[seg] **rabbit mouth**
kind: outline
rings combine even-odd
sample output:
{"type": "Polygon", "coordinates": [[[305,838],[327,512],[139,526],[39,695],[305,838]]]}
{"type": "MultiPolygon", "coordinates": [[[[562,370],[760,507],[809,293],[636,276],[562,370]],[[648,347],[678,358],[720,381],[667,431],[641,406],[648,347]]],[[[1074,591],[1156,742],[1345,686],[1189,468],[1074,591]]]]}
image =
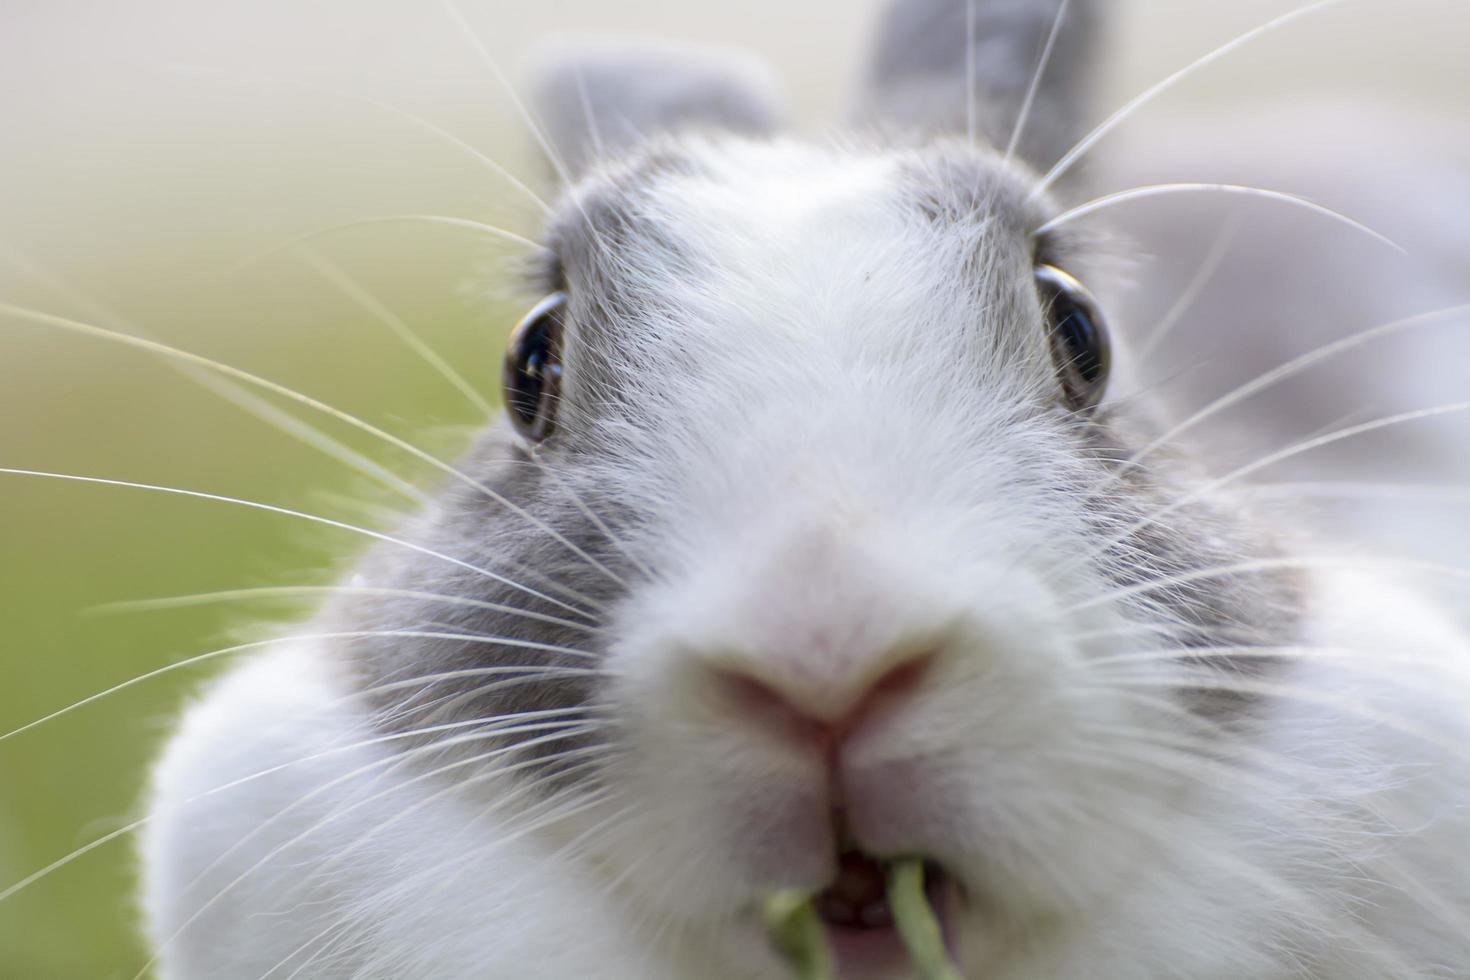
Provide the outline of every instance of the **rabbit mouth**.
{"type": "MultiPolygon", "coordinates": [[[[887,862],[856,849],[847,849],[839,855],[836,875],[830,884],[815,896],[814,907],[824,925],[842,977],[886,976],[908,962],[903,942],[897,930],[887,896],[887,862]]],[[[953,904],[958,898],[958,888],[937,864],[925,862],[925,888],[930,905],[938,916],[948,944],[951,938],[949,926],[953,904]]]]}

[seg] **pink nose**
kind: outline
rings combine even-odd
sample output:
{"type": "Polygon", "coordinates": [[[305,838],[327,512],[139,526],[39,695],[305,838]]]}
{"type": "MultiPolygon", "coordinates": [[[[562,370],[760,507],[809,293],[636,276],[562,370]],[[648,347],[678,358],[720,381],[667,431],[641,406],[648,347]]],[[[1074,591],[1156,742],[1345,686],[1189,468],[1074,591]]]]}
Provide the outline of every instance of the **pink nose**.
{"type": "Polygon", "coordinates": [[[939,655],[934,648],[921,648],[885,663],[880,671],[849,686],[837,685],[817,689],[816,685],[759,674],[743,665],[716,665],[710,670],[719,699],[749,724],[779,733],[790,739],[830,749],[841,743],[856,727],[912,697],[939,655]]]}

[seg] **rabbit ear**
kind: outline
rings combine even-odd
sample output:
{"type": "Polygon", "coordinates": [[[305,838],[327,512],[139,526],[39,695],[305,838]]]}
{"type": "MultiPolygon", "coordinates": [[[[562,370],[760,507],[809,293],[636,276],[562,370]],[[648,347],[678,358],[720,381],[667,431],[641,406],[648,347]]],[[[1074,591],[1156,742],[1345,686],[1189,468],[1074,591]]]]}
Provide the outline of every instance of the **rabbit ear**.
{"type": "Polygon", "coordinates": [[[1098,42],[1099,0],[893,0],[880,20],[877,41],[856,113],[857,122],[917,136],[969,135],[1006,149],[1054,27],[1058,31],[1018,146],[1018,156],[1041,169],[1048,167],[1082,135],[1098,42]]]}
{"type": "Polygon", "coordinates": [[[746,134],[765,134],[775,129],[783,114],[774,75],[755,60],[724,49],[655,43],[564,43],[544,53],[533,73],[533,90],[538,120],[567,175],[574,178],[600,159],[614,156],[657,134],[693,129],[718,130],[746,134]]]}

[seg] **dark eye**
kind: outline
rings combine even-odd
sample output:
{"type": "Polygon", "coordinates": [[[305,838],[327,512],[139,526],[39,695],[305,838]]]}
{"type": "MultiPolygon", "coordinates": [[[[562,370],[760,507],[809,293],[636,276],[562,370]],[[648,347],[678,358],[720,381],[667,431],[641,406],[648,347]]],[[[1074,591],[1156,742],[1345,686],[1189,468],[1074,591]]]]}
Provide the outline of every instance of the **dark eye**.
{"type": "Polygon", "coordinates": [[[561,376],[561,352],[565,293],[554,293],[535,306],[515,328],[511,335],[503,369],[503,384],[506,409],[517,431],[530,442],[539,443],[548,437],[554,429],[561,376]]]}
{"type": "Polygon", "coordinates": [[[1046,317],[1052,354],[1067,402],[1075,410],[1090,410],[1100,401],[1106,388],[1111,362],[1111,347],[1106,324],[1096,302],[1088,291],[1072,276],[1052,266],[1041,265],[1035,273],[1046,317]]]}

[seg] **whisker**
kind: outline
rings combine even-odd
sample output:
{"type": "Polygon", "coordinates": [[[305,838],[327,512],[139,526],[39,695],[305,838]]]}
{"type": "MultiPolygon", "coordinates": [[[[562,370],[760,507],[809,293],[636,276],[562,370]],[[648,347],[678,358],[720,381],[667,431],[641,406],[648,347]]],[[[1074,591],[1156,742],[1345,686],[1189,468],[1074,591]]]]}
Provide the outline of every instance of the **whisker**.
{"type": "Polygon", "coordinates": [[[528,454],[532,462],[553,480],[573,504],[598,530],[613,545],[644,575],[646,581],[656,581],[657,577],[649,566],[629,548],[627,544],[586,503],[563,478],[556,468],[545,461],[538,447],[532,445],[528,454]]]}
{"type": "Polygon", "coordinates": [[[166,610],[262,598],[341,594],[407,598],[447,605],[480,609],[546,623],[563,628],[594,634],[602,632],[599,627],[513,606],[465,597],[413,590],[357,586],[312,586],[292,585],[243,588],[173,596],[112,602],[93,607],[86,612],[95,615],[166,610]]]}
{"type": "MultiPolygon", "coordinates": [[[[483,40],[469,23],[455,0],[441,0],[441,5],[509,98],[516,112],[544,154],[565,187],[572,187],[575,183],[574,177],[564,159],[552,144],[543,127],[538,124],[510,81],[490,53],[483,40]]],[[[604,256],[616,262],[619,256],[607,246],[579,195],[571,198],[574,207],[579,213],[597,248],[604,256]]]]}
{"type": "Polygon", "coordinates": [[[494,407],[457,371],[414,332],[406,322],[365,289],[360,283],[319,252],[307,246],[301,246],[296,250],[300,256],[343,293],[387,327],[422,360],[449,382],[487,420],[495,415],[494,407]]]}
{"type": "MultiPolygon", "coordinates": [[[[488,693],[522,685],[540,683],[551,677],[606,678],[614,676],[611,672],[595,668],[578,667],[554,668],[533,668],[516,666],[467,668],[408,678],[380,684],[363,692],[381,692],[418,688],[417,694],[425,694],[437,684],[486,676],[500,678],[462,691],[455,690],[427,701],[411,699],[391,712],[384,712],[379,716],[380,724],[396,724],[407,718],[431,718],[451,715],[458,708],[488,693]]],[[[590,717],[602,709],[590,703],[555,710],[563,714],[584,713],[590,717]]]]}
{"type": "Polygon", "coordinates": [[[965,59],[965,69],[967,144],[972,146],[976,143],[977,129],[976,54],[976,23],[975,0],[966,0],[965,41],[966,46],[965,59]]]}
{"type": "Polygon", "coordinates": [[[1463,759],[1470,759],[1470,743],[1452,738],[1391,714],[1371,708],[1359,698],[1340,696],[1295,686],[1221,675],[1217,673],[1207,676],[1197,673],[1185,678],[1170,678],[1154,675],[1131,676],[1113,678],[1110,683],[1119,687],[1136,687],[1180,690],[1216,691],[1277,699],[1332,709],[1349,717],[1379,725],[1447,751],[1463,759]]]}
{"type": "MultiPolygon", "coordinates": [[[[363,94],[304,84],[294,79],[291,86],[292,93],[308,92],[334,100],[358,102],[411,123],[468,154],[548,215],[552,213],[551,206],[513,173],[494,159],[440,125],[400,106],[363,94]]],[[[218,71],[203,66],[175,64],[168,66],[168,70],[187,76],[192,80],[202,79],[234,86],[248,85],[253,89],[269,83],[267,79],[246,77],[236,72],[218,71]]]]}
{"type": "MultiPolygon", "coordinates": [[[[298,966],[286,979],[300,975],[302,971],[323,956],[330,953],[332,946],[346,938],[350,933],[351,921],[349,912],[335,918],[322,929],[293,950],[258,980],[267,980],[274,973],[286,965],[295,957],[303,953],[335,931],[342,933],[338,938],[326,943],[298,966]]],[[[578,808],[571,808],[551,818],[546,822],[554,822],[576,813],[578,809],[589,809],[603,802],[607,797],[602,796],[588,801],[588,805],[578,808]]],[[[447,867],[452,868],[463,864],[462,860],[454,865],[444,863],[419,871],[419,877],[439,874],[447,867]]],[[[350,848],[358,846],[371,837],[371,832],[348,845],[343,854],[350,853],[350,848]]],[[[409,883],[404,883],[399,890],[406,890],[409,883]]]]}
{"type": "MultiPolygon", "coordinates": [[[[1051,62],[1055,44],[1069,9],[1071,0],[1061,0],[1038,64],[1033,74],[1006,147],[1004,161],[1008,167],[1013,160],[1031,113],[1042,80],[1051,62]]],[[[973,63],[974,36],[972,24],[970,40],[971,59],[973,63]]],[[[974,88],[972,63],[970,87],[974,88]]],[[[973,20],[973,0],[971,0],[971,14],[973,20]]]]}
{"type": "MultiPolygon", "coordinates": [[[[276,847],[233,879],[202,904],[167,938],[156,944],[154,953],[135,976],[134,980],[143,980],[164,950],[209,909],[248,877],[285,851],[301,842],[329,823],[358,808],[404,787],[441,775],[446,771],[485,760],[478,756],[455,761],[411,778],[406,782],[355,801],[344,808],[336,808],[306,830],[276,847]]],[[[454,783],[446,790],[431,795],[427,800],[439,799],[446,793],[459,791],[474,783],[499,773],[494,770],[463,781],[454,783]]],[[[573,737],[565,732],[554,736],[544,736],[508,747],[509,750],[523,750],[543,739],[573,737]]],[[[506,752],[507,747],[492,752],[506,752]]],[[[424,800],[414,806],[424,805],[424,800]]]]}
{"type": "MultiPolygon", "coordinates": [[[[1257,796],[1290,788],[1292,773],[1282,772],[1279,779],[1246,768],[1230,759],[1208,751],[1208,745],[1185,738],[1173,738],[1161,731],[1141,731],[1127,727],[1091,724],[1081,731],[1092,737],[1108,738],[1111,742],[1106,751],[1083,756],[1083,749],[1067,751],[1066,756],[1092,759],[1095,764],[1119,768],[1125,775],[1140,762],[1205,790],[1216,790],[1227,787],[1257,796]]],[[[1277,767],[1283,770],[1282,760],[1275,760],[1277,767]]],[[[1324,804],[1319,810],[1324,811],[1329,808],[1324,804]]]]}
{"type": "MultiPolygon", "coordinates": [[[[513,842],[520,838],[604,805],[616,795],[611,789],[603,789],[585,798],[574,806],[564,804],[554,800],[553,804],[565,808],[552,810],[549,814],[537,815],[533,823],[519,827],[513,832],[477,849],[469,860],[451,859],[419,871],[419,877],[436,876],[442,887],[445,882],[460,874],[471,861],[490,846],[513,842]]],[[[273,968],[271,972],[306,950],[334,930],[350,928],[351,923],[339,916],[333,922],[289,954],[285,960],[273,968]]],[[[323,952],[319,950],[310,959],[315,960],[323,952]]],[[[406,890],[409,885],[405,884],[399,890],[406,890]]],[[[268,972],[261,980],[270,976],[268,972]]]]}
{"type": "MultiPolygon", "coordinates": [[[[431,796],[395,813],[385,821],[372,827],[369,833],[339,849],[336,855],[325,860],[313,873],[317,876],[323,876],[334,866],[350,855],[352,849],[370,838],[441,798],[448,792],[431,796]]],[[[589,746],[566,750],[556,754],[555,761],[583,756],[590,756],[566,769],[558,769],[557,775],[561,776],[594,768],[600,764],[601,746],[589,746]]],[[[541,786],[533,779],[498,797],[486,812],[495,812],[539,791],[541,786]]],[[[472,779],[482,781],[491,777],[501,777],[530,768],[545,765],[549,757],[539,757],[505,766],[498,766],[488,772],[476,773],[472,779]]],[[[541,810],[554,809],[562,804],[554,797],[538,806],[541,810]]],[[[464,783],[450,788],[455,791],[464,788],[464,783]]],[[[462,827],[458,836],[462,836],[467,828],[462,827]]],[[[520,749],[527,742],[510,748],[520,749]]]]}
{"type": "MultiPolygon", "coordinates": [[[[382,713],[379,717],[381,724],[398,723],[403,719],[428,713],[441,714],[451,710],[456,703],[468,701],[488,693],[526,684],[532,684],[556,677],[584,677],[607,678],[613,676],[611,672],[594,668],[565,666],[561,667],[502,666],[494,667],[467,668],[413,677],[375,685],[362,691],[362,695],[375,694],[416,688],[426,690],[438,684],[480,677],[494,677],[498,679],[462,692],[455,692],[426,703],[409,703],[391,712],[382,713]]],[[[595,709],[589,705],[554,710],[563,713],[592,713],[595,709]]]]}
{"type": "Polygon", "coordinates": [[[574,182],[569,170],[543,130],[532,117],[524,103],[481,39],[464,16],[455,0],[442,0],[441,5],[476,52],[481,61],[496,79],[511,101],[514,108],[564,184],[570,187],[574,182]]]}
{"type": "MultiPolygon", "coordinates": [[[[1288,204],[1334,220],[1367,235],[1402,254],[1407,254],[1407,250],[1383,234],[1339,212],[1297,195],[1275,190],[1236,184],[1200,182],[1177,182],[1137,187],[1105,195],[1063,212],[1035,229],[1034,234],[1043,235],[1063,225],[1111,207],[1136,200],[1177,194],[1214,193],[1252,197],[1288,204]]],[[[1342,0],[1327,0],[1327,2],[1342,2],[1342,0]]]]}
{"type": "MultiPolygon", "coordinates": [[[[302,404],[372,436],[384,442],[477,491],[547,535],[619,585],[627,586],[621,578],[565,536],[487,485],[409,442],[342,410],[276,382],[210,358],[157,342],[74,320],[0,302],[0,312],[25,320],[136,348],[210,369],[302,404]]],[[[584,604],[597,608],[601,605],[588,597],[577,596],[584,604]]]]}
{"type": "Polygon", "coordinates": [[[1249,484],[1243,491],[1252,496],[1266,499],[1312,497],[1356,499],[1379,499],[1425,503],[1470,504],[1470,486],[1381,483],[1354,481],[1301,481],[1269,484],[1249,484]]]}
{"type": "Polygon", "coordinates": [[[1174,303],[1155,328],[1139,347],[1134,356],[1140,364],[1146,362],[1183,319],[1218,271],[1238,235],[1243,219],[1242,211],[1234,210],[1226,219],[1199,268],[1174,303]]]}
{"type": "MultiPolygon", "coordinates": [[[[1405,679],[1400,671],[1405,667],[1450,673],[1448,664],[1428,657],[1409,657],[1387,651],[1365,651],[1360,649],[1307,645],[1261,646],[1242,645],[1234,646],[1221,645],[1209,647],[1178,647],[1107,656],[1087,661],[1083,669],[1111,676],[1160,676],[1127,673],[1121,668],[1154,664],[1168,664],[1172,676],[1185,679],[1182,686],[1188,686],[1188,678],[1201,677],[1208,681],[1220,676],[1222,668],[1209,665],[1214,661],[1226,663],[1248,660],[1276,660],[1323,663],[1360,675],[1385,677],[1403,686],[1416,679],[1405,679]]],[[[1434,691],[1442,681],[1426,679],[1422,689],[1434,691]]]]}
{"type": "Polygon", "coordinates": [[[1385,556],[1365,556],[1299,556],[1259,559],[1189,571],[1130,585],[1079,602],[1072,607],[1074,611],[1080,611],[1179,585],[1260,571],[1306,568],[1353,568],[1365,565],[1406,571],[1427,572],[1455,577],[1470,578],[1470,568],[1425,561],[1385,556]]]}
{"type": "MultiPolygon", "coordinates": [[[[423,507],[432,502],[430,497],[397,474],[319,429],[304,422],[250,391],[247,387],[191,364],[169,359],[164,363],[198,385],[289,436],[383,485],[388,489],[423,507]]],[[[3,249],[10,261],[30,277],[63,296],[86,315],[117,330],[147,338],[149,333],[94,298],[74,284],[63,280],[51,271],[8,249],[3,249]]]]}
{"type": "Polygon", "coordinates": [[[145,817],[123,826],[95,839],[0,891],[0,904],[41,879],[115,840],[123,837],[146,825],[150,818],[145,817]]]}
{"type": "MultiPolygon", "coordinates": [[[[250,841],[299,807],[343,784],[379,769],[378,779],[386,778],[423,755],[430,755],[448,748],[501,737],[538,732],[548,733],[523,742],[518,742],[459,760],[432,773],[436,775],[455,767],[473,765],[504,756],[513,756],[518,750],[576,737],[593,730],[581,719],[560,722],[548,721],[513,725],[469,733],[441,742],[428,743],[360,766],[296,798],[254,826],[193,876],[185,888],[192,891],[250,841]]],[[[575,756],[591,755],[594,759],[603,746],[574,746],[574,747],[512,765],[497,766],[489,772],[498,776],[520,771],[531,766],[575,756]]],[[[365,803],[385,795],[390,789],[356,802],[365,803]]],[[[426,773],[411,779],[405,785],[411,785],[431,775],[426,773]]],[[[334,811],[326,816],[334,819],[338,814],[334,811]]],[[[547,716],[557,712],[541,712],[547,716]]],[[[359,744],[348,748],[363,747],[359,744]]]]}
{"type": "Polygon", "coordinates": [[[432,639],[450,639],[473,643],[555,653],[595,660],[601,659],[598,655],[585,651],[527,640],[486,637],[462,633],[403,630],[355,630],[291,635],[236,644],[175,661],[112,686],[0,735],[0,743],[104,698],[158,677],[202,663],[223,658],[236,653],[295,641],[385,637],[432,639]]]}
{"type": "MultiPolygon", "coordinates": [[[[291,766],[372,745],[416,737],[435,731],[484,723],[479,718],[468,721],[436,726],[432,728],[392,734],[353,743],[300,758],[241,777],[184,800],[179,805],[187,805],[279,772],[291,766]]],[[[140,829],[155,821],[157,816],[147,815],[93,840],[0,891],[0,904],[41,879],[105,845],[140,829]]]]}
{"type": "Polygon", "coordinates": [[[237,274],[263,260],[279,253],[341,231],[386,224],[420,223],[467,230],[482,236],[509,242],[533,251],[543,251],[542,245],[515,232],[496,226],[466,218],[435,214],[406,213],[369,217],[331,224],[306,231],[284,241],[252,253],[236,261],[225,270],[225,274],[237,274]]]}
{"type": "Polygon", "coordinates": [[[1083,642],[1091,640],[1142,635],[1150,636],[1183,631],[1184,627],[1179,624],[1142,622],[1113,627],[1061,633],[1058,638],[1072,642],[1083,642]]]}
{"type": "Polygon", "coordinates": [[[1470,303],[1425,312],[1375,326],[1322,346],[1292,359],[1215,399],[1148,443],[1123,462],[1122,467],[1128,468],[1202,421],[1264,390],[1327,360],[1382,338],[1460,317],[1470,317],[1470,303]]]}
{"type": "Polygon", "coordinates": [[[554,214],[554,210],[548,202],[501,164],[469,143],[430,120],[395,105],[367,96],[355,94],[346,97],[359,101],[383,111],[397,116],[425,130],[464,151],[501,178],[534,204],[547,216],[554,214]]]}
{"type": "Polygon", "coordinates": [[[1440,417],[1470,410],[1470,400],[1400,413],[1336,430],[1323,435],[1302,441],[1241,466],[1219,478],[1206,482],[1156,510],[1150,515],[1131,524],[1121,535],[1108,540],[1098,547],[1063,567],[1063,571],[1079,564],[1094,560],[1112,548],[1125,542],[1140,530],[1157,523],[1159,519],[1203,497],[1265,468],[1310,451],[1365,434],[1410,422],[1440,417]]]}
{"type": "Polygon", "coordinates": [[[1143,106],[1193,73],[1209,65],[1235,50],[1266,34],[1301,18],[1344,2],[1346,0],[1319,0],[1291,11],[1251,30],[1190,63],[1149,88],[1131,100],[1096,127],[1065,154],[1043,177],[1031,192],[1031,200],[1037,199],[1054,185],[1056,181],[1099,141],[1143,106]]]}
{"type": "MultiPolygon", "coordinates": [[[[1244,770],[1215,754],[1202,755],[1187,743],[1147,733],[1148,749],[1136,744],[1125,753],[1131,762],[1142,762],[1156,769],[1202,785],[1205,790],[1219,789],[1218,785],[1202,781],[1202,773],[1221,779],[1237,795],[1247,795],[1259,802],[1264,794],[1274,798],[1285,793],[1284,805],[1273,807],[1273,812],[1315,840],[1322,840],[1323,823],[1340,823],[1350,833],[1378,836],[1395,832],[1404,821],[1376,799],[1336,800],[1324,803],[1293,792],[1303,773],[1286,758],[1272,758],[1272,753],[1249,751],[1246,758],[1281,777],[1244,770]],[[1350,803],[1352,812],[1344,812],[1332,804],[1350,803]],[[1366,818],[1373,822],[1370,827],[1360,822],[1366,818]]],[[[1466,916],[1425,887],[1408,887],[1404,892],[1443,922],[1463,928],[1466,916]]],[[[1292,899],[1317,924],[1349,938],[1340,926],[1356,927],[1356,919],[1343,907],[1316,909],[1299,897],[1292,899]]],[[[1363,950],[1367,954],[1396,964],[1403,971],[1384,975],[1422,976],[1402,963],[1400,954],[1364,930],[1356,938],[1368,941],[1373,948],[1363,950]]],[[[1109,767],[1118,761],[1087,747],[1068,753],[1083,764],[1109,767]]],[[[1403,882],[1414,879],[1380,863],[1375,872],[1392,881],[1403,882]]],[[[1235,854],[1231,847],[1194,848],[1214,861],[1217,854],[1235,854]]],[[[1121,728],[1115,733],[1132,742],[1134,734],[1121,728]]],[[[1267,881],[1278,881],[1278,876],[1264,871],[1267,881]]],[[[1110,734],[1105,728],[1098,733],[1106,736],[1110,734]]]]}
{"type": "Polygon", "coordinates": [[[400,538],[344,522],[276,505],[195,490],[82,475],[4,467],[0,467],[0,474],[26,476],[97,485],[143,490],[231,504],[270,513],[279,514],[354,533],[409,549],[450,563],[552,604],[595,623],[596,617],[591,613],[468,562],[400,538]]]}
{"type": "Polygon", "coordinates": [[[580,65],[576,69],[576,79],[579,99],[589,135],[599,159],[604,158],[606,154],[606,150],[601,131],[592,108],[586,85],[585,74],[580,65]]]}

